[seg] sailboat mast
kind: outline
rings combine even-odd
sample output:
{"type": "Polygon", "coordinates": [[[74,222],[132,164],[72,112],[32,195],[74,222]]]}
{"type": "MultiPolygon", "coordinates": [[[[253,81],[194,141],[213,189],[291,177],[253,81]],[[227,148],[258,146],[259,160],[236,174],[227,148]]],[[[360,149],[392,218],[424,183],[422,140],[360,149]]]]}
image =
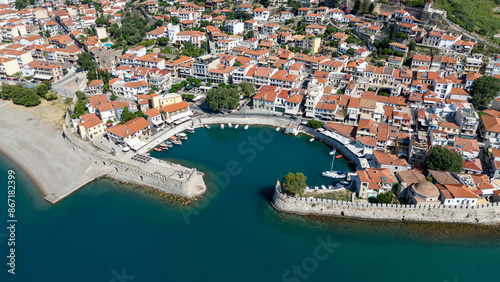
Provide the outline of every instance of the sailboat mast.
{"type": "Polygon", "coordinates": [[[334,149],[332,156],[332,160],[331,167],[330,171],[333,171],[333,167],[335,156],[335,151],[334,149]]]}

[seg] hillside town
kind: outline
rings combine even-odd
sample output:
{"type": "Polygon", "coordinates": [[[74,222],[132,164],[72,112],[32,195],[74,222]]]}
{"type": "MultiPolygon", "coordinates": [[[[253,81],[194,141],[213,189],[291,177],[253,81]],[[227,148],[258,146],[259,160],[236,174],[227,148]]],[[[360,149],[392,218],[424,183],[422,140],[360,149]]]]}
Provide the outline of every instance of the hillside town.
{"type": "Polygon", "coordinates": [[[432,1],[425,1],[420,9],[422,13],[413,13],[398,1],[332,1],[328,2],[307,0],[225,1],[152,0],[142,1],[109,0],[27,1],[2,0],[0,6],[0,77],[5,84],[38,84],[46,80],[63,89],[65,84],[82,79],[84,83],[76,83],[72,122],[82,139],[112,142],[136,150],[150,137],[167,129],[191,120],[198,115],[242,113],[290,119],[291,125],[314,120],[322,123],[317,130],[346,148],[360,160],[355,180],[357,198],[365,200],[392,191],[402,202],[413,204],[476,205],[500,201],[500,97],[484,98],[481,91],[489,83],[500,84],[500,51],[446,26],[432,17],[432,1]],[[436,145],[461,156],[459,171],[432,170],[428,166],[426,160],[436,145]],[[212,95],[238,88],[238,104],[227,107],[207,106],[206,100],[212,95]]]}

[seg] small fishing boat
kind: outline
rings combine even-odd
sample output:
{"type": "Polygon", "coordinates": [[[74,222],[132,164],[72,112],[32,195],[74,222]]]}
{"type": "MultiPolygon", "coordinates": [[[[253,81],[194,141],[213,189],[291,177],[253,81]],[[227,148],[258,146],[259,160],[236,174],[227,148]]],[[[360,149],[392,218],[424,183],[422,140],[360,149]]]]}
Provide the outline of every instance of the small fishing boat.
{"type": "Polygon", "coordinates": [[[187,139],[187,135],[184,133],[178,133],[177,136],[178,137],[181,139],[186,140],[187,139]]]}
{"type": "Polygon", "coordinates": [[[315,139],[316,138],[313,138],[309,139],[309,142],[313,142],[315,139]]]}
{"type": "Polygon", "coordinates": [[[239,125],[240,124],[236,124],[234,128],[237,129],[238,129],[239,125]]]}
{"type": "Polygon", "coordinates": [[[162,149],[157,147],[155,148],[154,149],[154,150],[160,152],[164,150],[162,149]]]}
{"type": "Polygon", "coordinates": [[[278,127],[274,130],[279,131],[280,131],[280,127],[278,127]]]}
{"type": "Polygon", "coordinates": [[[186,132],[191,133],[195,133],[195,131],[193,127],[187,127],[186,130],[186,132]]]}
{"type": "Polygon", "coordinates": [[[205,128],[208,129],[210,129],[210,126],[205,124],[205,128]]]}
{"type": "Polygon", "coordinates": [[[340,158],[343,157],[343,155],[339,155],[334,158],[338,159],[340,158]]]}
{"type": "Polygon", "coordinates": [[[178,145],[182,145],[182,143],[178,137],[174,136],[173,136],[169,138],[171,139],[170,140],[173,144],[178,145]]]}
{"type": "Polygon", "coordinates": [[[321,185],[321,189],[327,189],[327,187],[325,185],[321,185]]]}
{"type": "Polygon", "coordinates": [[[172,147],[173,147],[173,146],[172,142],[168,141],[164,142],[163,145],[166,145],[164,146],[168,148],[172,147]]]}
{"type": "Polygon", "coordinates": [[[130,151],[130,147],[123,147],[122,150],[122,152],[126,152],[130,151]]]}
{"type": "Polygon", "coordinates": [[[351,183],[348,181],[340,181],[339,183],[343,185],[348,185],[351,183]]]}
{"type": "Polygon", "coordinates": [[[231,128],[233,127],[231,123],[228,123],[228,127],[231,128]]]}
{"type": "Polygon", "coordinates": [[[224,124],[221,124],[220,127],[222,129],[224,129],[224,124]]]}
{"type": "Polygon", "coordinates": [[[246,125],[244,128],[244,130],[247,130],[249,127],[249,125],[246,125]]]}

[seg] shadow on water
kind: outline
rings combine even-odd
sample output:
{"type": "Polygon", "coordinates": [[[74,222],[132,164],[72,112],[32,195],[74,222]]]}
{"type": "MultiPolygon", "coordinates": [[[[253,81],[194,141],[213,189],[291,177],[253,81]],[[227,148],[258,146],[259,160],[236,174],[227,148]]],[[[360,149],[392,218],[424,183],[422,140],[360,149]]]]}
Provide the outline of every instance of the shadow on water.
{"type": "Polygon", "coordinates": [[[274,193],[275,186],[265,186],[259,189],[259,194],[264,200],[268,201],[272,201],[274,193]]]}

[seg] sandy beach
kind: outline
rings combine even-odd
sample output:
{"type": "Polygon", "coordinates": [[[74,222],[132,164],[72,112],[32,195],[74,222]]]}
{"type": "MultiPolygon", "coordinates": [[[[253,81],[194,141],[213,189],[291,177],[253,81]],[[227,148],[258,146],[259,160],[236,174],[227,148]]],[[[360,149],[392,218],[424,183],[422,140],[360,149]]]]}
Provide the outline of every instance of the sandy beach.
{"type": "Polygon", "coordinates": [[[54,102],[45,102],[35,108],[27,108],[15,105],[8,101],[0,100],[0,153],[8,157],[25,169],[28,174],[40,188],[44,196],[52,194],[66,195],[75,191],[83,183],[82,176],[87,170],[91,172],[92,168],[89,161],[81,157],[67,146],[62,136],[62,131],[60,125],[64,112],[64,105],[61,100],[54,102]]]}

